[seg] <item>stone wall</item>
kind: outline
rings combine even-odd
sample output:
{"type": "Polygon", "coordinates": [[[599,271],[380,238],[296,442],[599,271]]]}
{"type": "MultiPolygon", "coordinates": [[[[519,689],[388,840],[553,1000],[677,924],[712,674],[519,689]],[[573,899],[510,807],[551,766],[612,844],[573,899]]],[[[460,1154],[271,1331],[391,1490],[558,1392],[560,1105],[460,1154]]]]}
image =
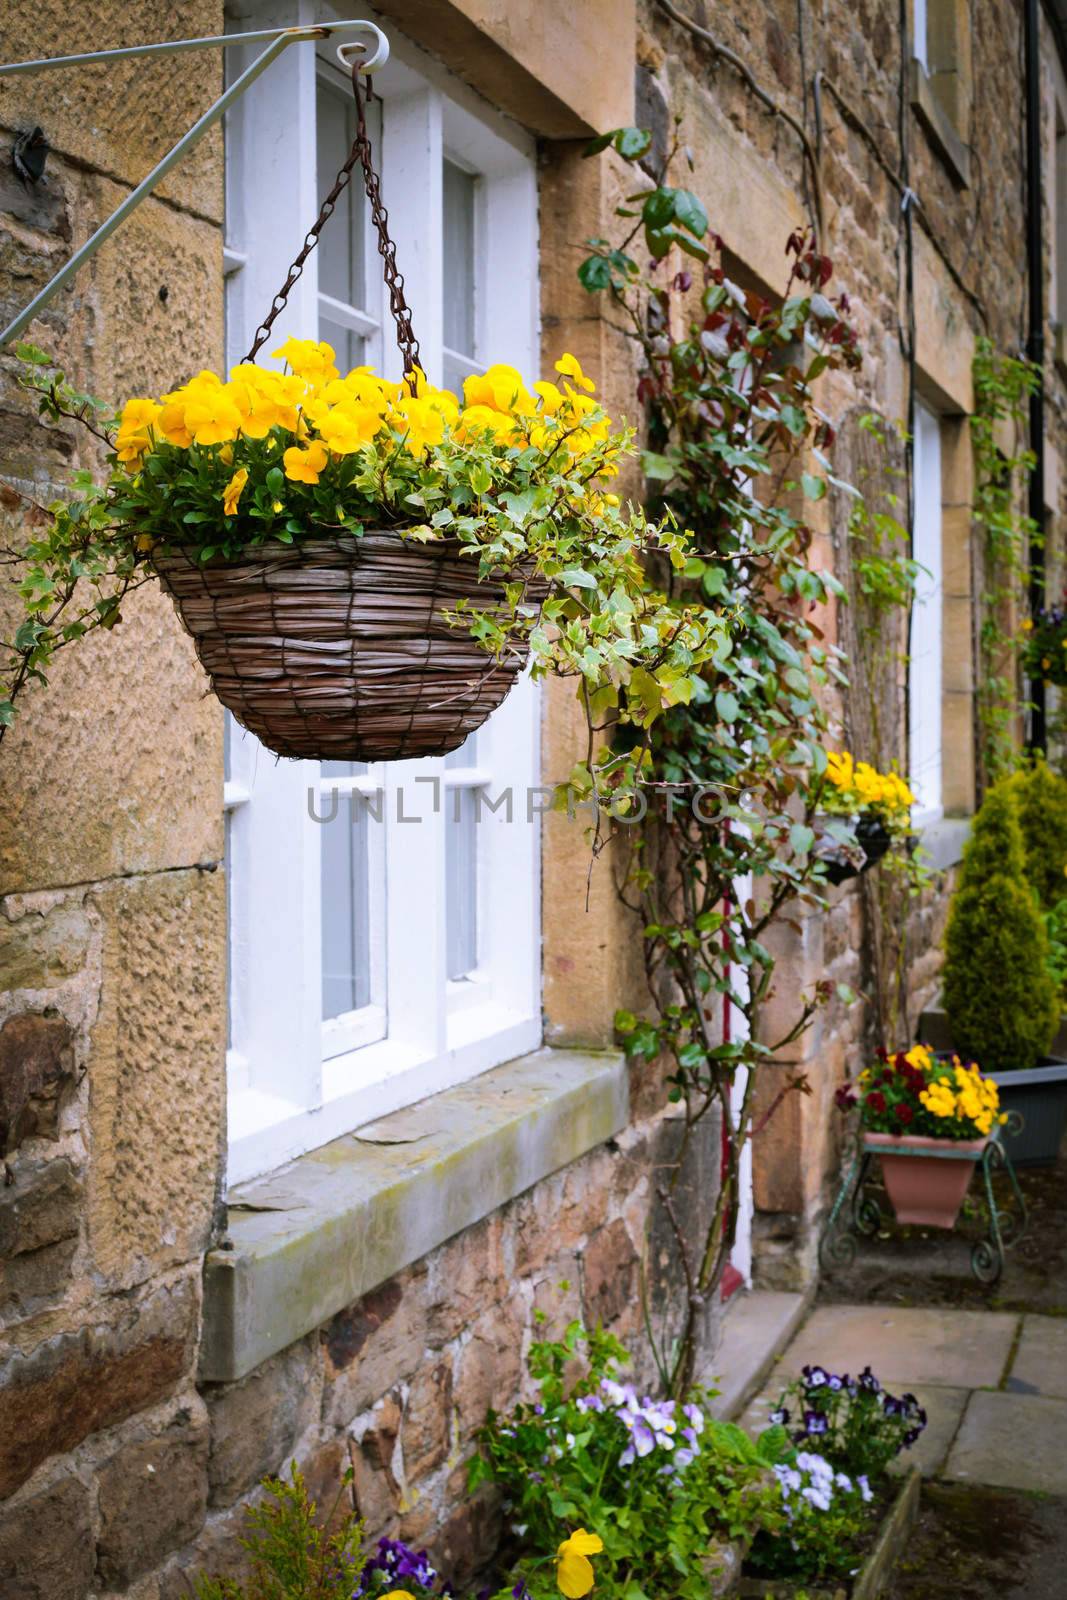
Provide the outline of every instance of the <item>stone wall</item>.
{"type": "MultiPolygon", "coordinates": [[[[496,1513],[491,1497],[467,1497],[464,1462],[485,1407],[515,1398],[536,1313],[601,1319],[631,1341],[639,1334],[639,1262],[670,1278],[670,1247],[649,1225],[651,1183],[675,1136],[659,1083],[633,1079],[631,1128],[448,1242],[234,1384],[196,1384],[203,1257],[224,1219],[225,895],[221,862],[221,721],[167,603],[148,589],[134,596],[115,635],[70,653],[0,751],[0,1131],[7,1183],[0,1190],[0,1592],[17,1600],[178,1600],[195,1566],[230,1569],[244,1507],[261,1475],[296,1457],[325,1498],[349,1462],[367,1528],[428,1542],[462,1578],[491,1545],[496,1513]]],[[[728,7],[678,0],[674,8],[714,34],[815,138],[814,73],[822,76],[821,188],[838,283],[855,298],[865,367],[824,384],[823,405],[838,419],[865,407],[899,418],[911,380],[945,415],[966,416],[976,333],[1015,350],[1023,330],[1018,3],[974,7],[968,79],[950,101],[969,148],[969,187],[911,101],[909,63],[900,68],[897,0],[748,0],[728,7]],[[899,188],[902,82],[913,217],[914,319],[909,315],[899,188]]],[[[571,35],[564,7],[542,6],[536,36],[511,40],[512,6],[465,2],[407,7],[413,32],[469,80],[541,134],[543,331],[547,355],[569,346],[597,373],[614,414],[636,414],[632,349],[574,282],[578,242],[611,227],[621,179],[607,161],[583,162],[579,135],[600,116],[626,121],[630,84],[609,93],[592,31],[571,35]]],[[[175,372],[219,363],[222,349],[221,142],[209,137],[32,330],[86,387],[111,395],[162,388],[175,372]]],[[[21,305],[219,90],[218,58],[203,57],[0,84],[1,141],[40,122],[52,144],[47,185],[33,191],[0,177],[0,310],[21,305]]],[[[673,22],[655,0],[620,0],[610,48],[635,45],[637,118],[665,138],[677,113],[703,194],[735,275],[781,289],[786,234],[807,216],[801,144],[727,62],[673,22]]],[[[836,1001],[779,1067],[809,1079],[811,1096],[788,1095],[756,1143],[756,1282],[805,1286],[837,1152],[832,1090],[870,1043],[869,1012],[836,1001]]],[[[586,841],[553,817],[544,830],[545,1042],[610,1045],[615,1007],[641,1005],[639,941],[601,860],[586,904],[586,841]]],[[[975,798],[969,447],[962,419],[946,457],[946,737],[950,808],[965,815],[975,798]]],[[[864,988],[870,977],[867,887],[834,890],[828,910],[779,932],[778,1015],[818,976],[864,988]]],[[[0,357],[0,448],[5,476],[40,496],[83,452],[74,435],[41,428],[0,357]]],[[[154,5],[95,0],[78,8],[79,39],[107,45],[220,30],[221,6],[201,0],[169,19],[154,5]]],[[[908,916],[904,956],[910,1021],[934,996],[949,877],[941,873],[908,916]]],[[[5,34],[11,59],[70,50],[70,8],[48,0],[15,13],[5,34]]],[[[1054,553],[1062,543],[1061,471],[1067,390],[1050,367],[1049,494],[1054,553]]],[[[696,1228],[715,1194],[718,1131],[709,1125],[687,1185],[689,1225],[696,1228]]],[[[569,769],[575,725],[564,693],[548,697],[545,771],[569,769]]],[[[840,567],[847,543],[830,517],[819,531],[822,556],[840,567]]],[[[770,1073],[757,1116],[768,1110],[782,1079],[770,1073]]],[[[1048,66],[1044,92],[1051,125],[1055,72],[1048,66]]]]}

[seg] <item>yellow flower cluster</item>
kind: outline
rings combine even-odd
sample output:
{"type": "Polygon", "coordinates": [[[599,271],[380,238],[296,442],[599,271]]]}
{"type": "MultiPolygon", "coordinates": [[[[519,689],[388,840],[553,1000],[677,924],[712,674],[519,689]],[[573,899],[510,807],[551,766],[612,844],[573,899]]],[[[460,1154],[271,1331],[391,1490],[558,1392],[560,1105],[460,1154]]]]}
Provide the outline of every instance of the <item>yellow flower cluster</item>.
{"type": "MultiPolygon", "coordinates": [[[[290,368],[282,374],[243,364],[232,368],[228,383],[206,370],[159,400],[133,398],[122,409],[115,451],[129,473],[136,473],[159,441],[181,448],[219,446],[223,464],[232,464],[234,443],[241,439],[266,440],[268,450],[274,446],[273,429],[294,436],[280,457],[286,477],[296,483],[315,484],[331,459],[359,452],[381,438],[419,456],[451,436],[460,443],[482,437],[551,454],[562,445],[568,459],[578,459],[610,438],[611,423],[592,396],[595,386],[571,353],[554,363],[562,383],[540,381],[528,388],[516,368],[499,364],[465,380],[463,402],[449,390],[434,387],[418,369],[402,382],[390,382],[363,365],[341,377],[330,344],[290,338],[273,354],[290,368]]],[[[249,473],[241,467],[225,487],[223,515],[233,517],[249,473]]]]}
{"type": "Polygon", "coordinates": [[[879,773],[866,761],[855,762],[852,753],[827,751],[827,778],[843,798],[854,800],[857,806],[882,809],[892,812],[903,812],[914,803],[914,796],[907,783],[895,772],[879,773]]]}
{"type": "MultiPolygon", "coordinates": [[[[996,1084],[981,1075],[977,1064],[964,1065],[956,1055],[952,1060],[950,1070],[932,1079],[919,1095],[920,1102],[932,1115],[945,1119],[970,1119],[981,1135],[986,1136],[992,1131],[993,1124],[1007,1119],[999,1114],[999,1092],[996,1084]]],[[[914,1064],[930,1071],[929,1065],[914,1060],[914,1064]]]]}

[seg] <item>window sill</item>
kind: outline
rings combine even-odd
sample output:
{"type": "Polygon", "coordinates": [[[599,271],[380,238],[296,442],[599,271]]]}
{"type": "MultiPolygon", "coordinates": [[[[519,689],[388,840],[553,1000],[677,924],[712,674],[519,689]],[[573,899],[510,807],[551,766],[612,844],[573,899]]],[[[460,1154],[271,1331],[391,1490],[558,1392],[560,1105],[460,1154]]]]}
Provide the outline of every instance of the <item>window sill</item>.
{"type": "Polygon", "coordinates": [[[919,844],[926,857],[924,864],[934,871],[945,871],[958,864],[962,858],[963,848],[971,829],[972,818],[951,816],[938,813],[925,818],[916,818],[919,844]]]}
{"type": "Polygon", "coordinates": [[[621,1053],[542,1049],[504,1064],[301,1157],[275,1173],[239,1186],[229,1194],[229,1248],[210,1251],[205,1264],[201,1381],[235,1381],[440,1244],[619,1132],[628,1123],[628,1078],[621,1053]]]}
{"type": "Polygon", "coordinates": [[[959,134],[948,112],[938,98],[923,66],[916,58],[911,61],[910,99],[912,107],[937,151],[944,161],[953,179],[961,188],[968,189],[970,185],[970,149],[959,134]]]}

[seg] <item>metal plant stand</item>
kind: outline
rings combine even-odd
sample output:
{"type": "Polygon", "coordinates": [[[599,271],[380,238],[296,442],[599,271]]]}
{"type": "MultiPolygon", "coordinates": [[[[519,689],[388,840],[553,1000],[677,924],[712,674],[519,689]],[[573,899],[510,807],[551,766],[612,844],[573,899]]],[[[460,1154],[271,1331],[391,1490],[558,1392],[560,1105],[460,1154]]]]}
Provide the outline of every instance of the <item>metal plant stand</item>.
{"type": "MultiPolygon", "coordinates": [[[[988,1234],[972,1246],[971,1269],[978,1282],[987,1285],[996,1284],[1003,1270],[1007,1245],[1020,1237],[1027,1223],[1027,1209],[1013,1166],[1001,1140],[1001,1128],[997,1128],[981,1152],[965,1152],[950,1148],[937,1152],[937,1159],[969,1160],[980,1164],[988,1221],[988,1234]],[[1013,1196],[1013,1205],[1007,1211],[998,1206],[993,1185],[994,1170],[1006,1173],[1013,1196]]],[[[872,1238],[882,1231],[889,1220],[866,1187],[873,1156],[885,1152],[884,1147],[869,1144],[861,1129],[820,1241],[818,1258],[825,1269],[850,1266],[856,1257],[858,1237],[872,1238]]],[[[899,1145],[892,1150],[893,1155],[931,1157],[931,1149],[899,1145]]],[[[1011,1118],[1018,1114],[1009,1114],[1008,1132],[1018,1132],[1011,1118]]]]}

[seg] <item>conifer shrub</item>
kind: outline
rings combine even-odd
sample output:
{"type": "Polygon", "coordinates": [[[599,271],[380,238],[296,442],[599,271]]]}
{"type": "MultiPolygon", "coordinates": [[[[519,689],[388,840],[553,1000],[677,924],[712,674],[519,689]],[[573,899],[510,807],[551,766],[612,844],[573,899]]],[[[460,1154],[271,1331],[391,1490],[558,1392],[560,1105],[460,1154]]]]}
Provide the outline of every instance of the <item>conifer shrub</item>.
{"type": "Polygon", "coordinates": [[[1022,833],[1025,875],[1046,909],[1050,909],[1067,894],[1067,781],[1053,772],[1042,759],[1017,772],[1004,782],[1015,804],[1022,833]]]}
{"type": "Polygon", "coordinates": [[[1026,879],[1024,849],[1017,805],[1008,785],[1002,784],[989,791],[977,815],[964,854],[959,883],[951,902],[944,946],[943,999],[957,1050],[989,1072],[1033,1066],[1049,1049],[1059,1018],[1059,999],[1055,983],[1048,971],[1048,941],[1035,893],[1026,879]]]}

